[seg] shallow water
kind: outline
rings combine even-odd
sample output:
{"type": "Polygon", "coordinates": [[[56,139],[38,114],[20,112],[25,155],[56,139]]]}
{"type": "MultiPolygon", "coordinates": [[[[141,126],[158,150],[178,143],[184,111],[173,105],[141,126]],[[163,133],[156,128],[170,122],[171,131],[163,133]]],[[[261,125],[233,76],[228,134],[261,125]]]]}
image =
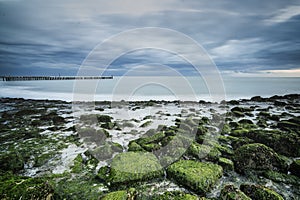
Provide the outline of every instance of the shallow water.
{"type": "Polygon", "coordinates": [[[72,101],[73,100],[98,101],[102,101],[106,100],[110,101],[131,100],[135,101],[144,100],[190,100],[198,101],[200,100],[213,101],[247,98],[259,95],[265,97],[269,97],[275,95],[282,95],[292,93],[300,93],[300,78],[251,77],[228,77],[224,76],[223,81],[219,83],[214,83],[221,88],[224,86],[224,90],[217,91],[219,93],[214,93],[215,86],[208,87],[201,77],[114,77],[114,79],[102,80],[75,80],[47,81],[22,81],[0,82],[0,97],[11,97],[31,99],[46,99],[72,101]],[[208,88],[212,89],[210,93],[208,88]]]}

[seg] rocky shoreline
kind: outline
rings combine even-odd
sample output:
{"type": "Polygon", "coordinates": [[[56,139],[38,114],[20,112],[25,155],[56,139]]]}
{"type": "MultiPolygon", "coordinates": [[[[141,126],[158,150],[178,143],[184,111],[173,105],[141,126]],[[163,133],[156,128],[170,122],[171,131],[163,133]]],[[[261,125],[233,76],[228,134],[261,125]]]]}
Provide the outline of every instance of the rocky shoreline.
{"type": "Polygon", "coordinates": [[[217,103],[205,102],[153,101],[127,102],[97,102],[93,103],[77,102],[72,103],[52,100],[33,100],[6,98],[0,98],[0,199],[223,199],[227,200],[242,199],[300,199],[300,94],[264,98],[257,96],[250,99],[235,100],[217,103]]]}

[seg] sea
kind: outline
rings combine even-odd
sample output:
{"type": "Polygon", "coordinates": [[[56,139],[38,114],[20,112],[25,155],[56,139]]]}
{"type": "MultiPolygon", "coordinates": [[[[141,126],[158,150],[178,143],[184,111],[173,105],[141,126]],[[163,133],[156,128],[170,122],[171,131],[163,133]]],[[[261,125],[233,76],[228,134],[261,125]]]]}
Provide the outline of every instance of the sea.
{"type": "Polygon", "coordinates": [[[157,76],[153,77],[127,76],[119,76],[112,79],[88,80],[63,80],[41,81],[0,81],[0,97],[20,98],[29,99],[42,99],[72,101],[133,101],[162,100],[171,101],[175,100],[188,101],[198,101],[202,100],[216,102],[223,100],[244,99],[248,99],[255,96],[269,97],[275,95],[280,95],[300,93],[300,78],[294,77],[230,77],[210,78],[206,79],[199,77],[195,77],[157,76]]]}

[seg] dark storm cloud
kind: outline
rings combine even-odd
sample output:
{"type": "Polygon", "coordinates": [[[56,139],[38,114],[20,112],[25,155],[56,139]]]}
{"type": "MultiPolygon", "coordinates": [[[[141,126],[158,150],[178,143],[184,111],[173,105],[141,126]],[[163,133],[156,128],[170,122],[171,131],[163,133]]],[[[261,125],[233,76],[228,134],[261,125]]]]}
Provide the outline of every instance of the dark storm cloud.
{"type": "MultiPolygon", "coordinates": [[[[129,0],[101,1],[88,0],[84,2],[71,0],[45,2],[34,0],[23,1],[19,0],[14,1],[2,0],[0,4],[0,75],[29,74],[76,74],[79,67],[91,50],[98,44],[113,35],[132,28],[149,27],[161,27],[173,29],[183,33],[195,40],[206,49],[221,71],[245,71],[254,72],[264,70],[283,70],[300,68],[299,64],[300,42],[299,38],[300,32],[300,1],[290,0],[262,0],[243,1],[233,0],[198,1],[194,0],[136,1],[129,0]]],[[[185,74],[192,75],[192,69],[188,70],[190,65],[172,55],[157,51],[148,51],[122,56],[114,62],[107,72],[112,74],[121,75],[133,66],[147,65],[153,60],[180,70],[185,74]]],[[[165,49],[171,48],[172,44],[165,42],[165,49]]],[[[185,47],[180,41],[173,41],[185,47]]],[[[110,54],[110,50],[102,53],[110,54]]],[[[139,42],[139,37],[134,42],[139,42]]],[[[130,41],[124,41],[124,45],[130,41]]]]}

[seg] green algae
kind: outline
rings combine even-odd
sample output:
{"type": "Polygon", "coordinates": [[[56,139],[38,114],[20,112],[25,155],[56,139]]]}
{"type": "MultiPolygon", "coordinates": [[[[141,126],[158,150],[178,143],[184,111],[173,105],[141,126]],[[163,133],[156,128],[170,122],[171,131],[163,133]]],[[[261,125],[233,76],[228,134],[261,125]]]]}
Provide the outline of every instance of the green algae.
{"type": "Polygon", "coordinates": [[[13,174],[9,172],[0,172],[0,199],[49,199],[53,196],[54,190],[52,186],[46,178],[34,178],[19,176],[13,174]]]}
{"type": "Polygon", "coordinates": [[[144,128],[149,126],[154,122],[152,121],[147,121],[145,122],[141,125],[139,126],[142,128],[144,128]]]}
{"type": "Polygon", "coordinates": [[[134,152],[124,152],[126,153],[121,153],[115,156],[112,161],[111,166],[111,170],[110,168],[109,174],[106,179],[107,183],[113,186],[117,186],[136,183],[136,182],[150,180],[154,178],[158,178],[163,176],[163,171],[157,159],[154,155],[150,153],[134,152]]]}
{"type": "Polygon", "coordinates": [[[217,148],[206,145],[201,145],[194,142],[194,143],[191,144],[188,150],[188,153],[194,157],[201,160],[202,159],[206,159],[212,161],[217,161],[218,159],[221,155],[221,153],[217,148]]]}
{"type": "Polygon", "coordinates": [[[283,197],[274,191],[268,188],[258,185],[252,185],[242,184],[240,187],[241,190],[248,196],[252,199],[255,200],[271,200],[269,199],[276,200],[284,200],[283,197]]]}
{"type": "Polygon", "coordinates": [[[252,144],[250,144],[244,145],[235,151],[234,162],[235,162],[236,170],[240,173],[244,173],[250,170],[280,170],[283,168],[281,159],[280,158],[276,152],[272,149],[262,144],[256,143],[252,144]]]}
{"type": "Polygon", "coordinates": [[[126,190],[122,190],[120,191],[116,191],[106,194],[103,198],[102,196],[101,200],[127,200],[127,192],[126,190]]]}
{"type": "Polygon", "coordinates": [[[182,192],[176,191],[172,191],[174,192],[166,192],[162,194],[158,195],[153,195],[151,198],[151,199],[156,200],[199,200],[199,197],[194,195],[188,194],[182,192]]]}
{"type": "Polygon", "coordinates": [[[227,185],[221,190],[220,199],[223,200],[251,200],[251,198],[246,195],[240,190],[234,186],[232,185],[227,185]]]}
{"type": "Polygon", "coordinates": [[[197,193],[202,194],[209,192],[211,188],[215,185],[223,173],[222,167],[218,165],[209,163],[205,163],[196,161],[188,160],[181,160],[179,161],[174,163],[167,168],[167,177],[174,180],[180,184],[192,190],[197,193]]]}
{"type": "Polygon", "coordinates": [[[218,163],[224,170],[225,171],[233,171],[234,169],[234,165],[233,161],[230,161],[232,160],[226,158],[220,157],[218,161],[218,163]]]}

